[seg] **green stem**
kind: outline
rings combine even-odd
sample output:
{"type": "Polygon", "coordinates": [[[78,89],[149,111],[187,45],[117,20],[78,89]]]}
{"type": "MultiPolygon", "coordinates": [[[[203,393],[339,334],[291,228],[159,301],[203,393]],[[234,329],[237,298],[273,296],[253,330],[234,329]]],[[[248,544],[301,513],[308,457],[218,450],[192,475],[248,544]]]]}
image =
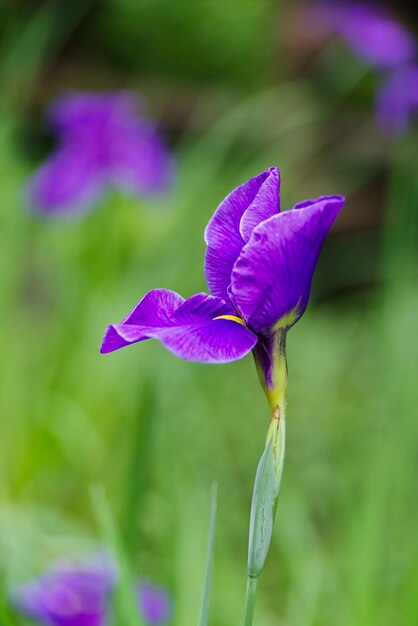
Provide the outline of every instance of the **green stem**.
{"type": "Polygon", "coordinates": [[[242,625],[245,626],[252,626],[253,620],[254,611],[258,578],[248,576],[247,580],[246,595],[245,602],[244,615],[242,625]]]}
{"type": "Polygon", "coordinates": [[[268,399],[272,413],[271,422],[268,431],[264,450],[257,467],[252,500],[250,518],[247,575],[247,582],[243,626],[252,626],[256,593],[258,578],[264,566],[269,550],[280,489],[285,456],[287,367],[286,360],[286,328],[279,327],[255,350],[254,355],[261,382],[268,399]]]}

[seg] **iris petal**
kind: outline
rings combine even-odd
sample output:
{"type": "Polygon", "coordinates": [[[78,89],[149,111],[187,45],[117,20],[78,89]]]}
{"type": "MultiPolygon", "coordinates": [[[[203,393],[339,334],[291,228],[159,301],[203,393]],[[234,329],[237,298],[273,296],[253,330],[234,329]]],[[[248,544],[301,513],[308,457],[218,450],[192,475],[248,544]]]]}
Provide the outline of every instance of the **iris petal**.
{"type": "Polygon", "coordinates": [[[138,602],[143,616],[148,624],[157,626],[168,623],[172,610],[172,605],[170,597],[165,588],[152,585],[148,583],[141,583],[138,588],[138,602]]]}
{"type": "Polygon", "coordinates": [[[418,113],[418,65],[410,65],[412,66],[402,67],[392,72],[382,85],[377,95],[376,109],[378,122],[383,132],[390,136],[402,134],[408,127],[414,115],[418,113]]]}
{"type": "MultiPolygon", "coordinates": [[[[276,168],[269,169],[234,189],[222,202],[209,222],[205,232],[205,239],[207,246],[205,258],[205,274],[208,286],[213,295],[228,300],[228,288],[230,284],[232,268],[241,250],[252,227],[262,219],[265,219],[266,211],[271,215],[270,209],[255,201],[259,193],[268,179],[273,178],[276,182],[278,178],[278,172],[276,168]],[[248,210],[248,214],[243,223],[240,222],[248,210]]],[[[279,203],[275,201],[273,206],[277,209],[279,203]]]]}
{"type": "Polygon", "coordinates": [[[107,599],[115,581],[115,570],[112,563],[106,558],[98,558],[86,563],[76,566],[70,564],[52,569],[36,580],[17,587],[12,594],[11,599],[17,611],[42,623],[52,626],[80,626],[88,624],[90,626],[104,626],[105,620],[107,599]]]}
{"type": "Polygon", "coordinates": [[[110,154],[109,175],[111,182],[117,186],[125,189],[129,192],[141,195],[161,192],[168,188],[173,177],[173,162],[164,144],[151,127],[147,127],[143,124],[137,124],[136,128],[133,124],[130,128],[125,128],[123,133],[115,134],[109,147],[110,154]]]}
{"type": "Polygon", "coordinates": [[[87,208],[96,201],[104,189],[106,184],[102,168],[93,160],[88,157],[80,144],[71,144],[59,150],[48,159],[37,171],[29,182],[28,195],[31,206],[43,213],[66,212],[80,211],[87,208]]]}
{"type": "Polygon", "coordinates": [[[126,319],[120,324],[109,326],[103,341],[101,352],[106,353],[149,338],[159,339],[163,345],[178,357],[191,361],[220,363],[236,360],[246,355],[256,345],[257,337],[247,327],[230,319],[213,319],[225,315],[234,315],[234,309],[219,298],[200,293],[186,300],[174,292],[160,289],[149,292],[126,319]]]}
{"type": "Polygon", "coordinates": [[[232,294],[240,312],[250,327],[257,333],[268,333],[282,320],[284,325],[290,325],[296,322],[305,310],[308,302],[312,277],[323,242],[330,227],[344,204],[344,199],[340,196],[329,196],[303,202],[295,206],[293,210],[273,216],[255,228],[248,244],[244,247],[233,268],[231,286],[232,294]]]}
{"type": "Polygon", "coordinates": [[[270,168],[268,171],[269,175],[263,183],[253,201],[243,214],[240,223],[240,232],[245,242],[248,242],[255,227],[263,221],[280,212],[280,174],[277,168],[270,168]]]}
{"type": "Polygon", "coordinates": [[[388,10],[379,6],[380,3],[371,3],[355,1],[336,2],[335,0],[324,0],[309,8],[308,13],[312,21],[329,31],[341,34],[355,53],[366,62],[376,67],[384,69],[391,69],[402,65],[412,60],[416,52],[416,44],[413,37],[396,19],[388,10]]]}
{"type": "Polygon", "coordinates": [[[137,117],[138,102],[140,98],[132,92],[126,91],[104,92],[88,92],[70,91],[60,98],[56,100],[48,107],[47,114],[48,122],[62,140],[72,140],[76,137],[88,139],[94,142],[115,125],[128,124],[137,117]]]}

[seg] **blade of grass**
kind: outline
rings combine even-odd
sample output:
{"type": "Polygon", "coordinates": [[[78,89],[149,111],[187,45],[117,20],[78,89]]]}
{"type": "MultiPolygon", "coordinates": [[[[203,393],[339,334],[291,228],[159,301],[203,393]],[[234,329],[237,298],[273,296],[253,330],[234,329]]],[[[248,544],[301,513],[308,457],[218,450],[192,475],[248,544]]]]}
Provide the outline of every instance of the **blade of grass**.
{"type": "Polygon", "coordinates": [[[218,488],[217,483],[213,483],[211,488],[210,505],[210,512],[208,540],[205,575],[202,598],[198,626],[207,626],[209,617],[210,599],[210,593],[211,587],[213,566],[216,523],[217,501],[218,488]]]}
{"type": "Polygon", "coordinates": [[[126,555],[124,551],[122,541],[109,505],[103,485],[96,485],[91,488],[91,498],[92,506],[102,537],[104,543],[112,552],[117,562],[118,568],[118,583],[114,593],[115,619],[116,623],[120,623],[126,626],[145,626],[140,614],[134,591],[134,582],[126,555]]]}
{"type": "Polygon", "coordinates": [[[124,506],[123,531],[124,542],[129,551],[135,551],[141,542],[140,534],[141,530],[138,526],[137,519],[137,513],[141,508],[144,499],[143,496],[150,478],[153,436],[152,427],[155,421],[155,395],[151,376],[145,376],[145,380],[141,386],[138,401],[137,417],[135,421],[135,428],[133,435],[131,458],[126,478],[125,502],[124,506]]]}

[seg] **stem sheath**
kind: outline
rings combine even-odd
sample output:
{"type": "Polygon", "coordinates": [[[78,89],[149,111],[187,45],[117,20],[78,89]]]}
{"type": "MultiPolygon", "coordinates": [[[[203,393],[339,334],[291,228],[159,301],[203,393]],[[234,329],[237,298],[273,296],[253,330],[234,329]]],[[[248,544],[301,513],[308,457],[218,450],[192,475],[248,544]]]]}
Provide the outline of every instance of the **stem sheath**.
{"type": "Polygon", "coordinates": [[[243,622],[243,626],[252,626],[253,622],[254,609],[255,605],[256,591],[257,589],[258,577],[256,578],[248,576],[247,579],[246,595],[243,622]]]}
{"type": "Polygon", "coordinates": [[[280,491],[285,454],[286,420],[286,397],[287,375],[286,352],[286,328],[279,328],[258,345],[254,352],[257,369],[272,412],[271,421],[268,431],[264,450],[258,465],[255,480],[252,501],[250,519],[247,576],[247,583],[244,613],[243,626],[252,626],[258,578],[264,566],[270,546],[278,499],[280,491]]]}

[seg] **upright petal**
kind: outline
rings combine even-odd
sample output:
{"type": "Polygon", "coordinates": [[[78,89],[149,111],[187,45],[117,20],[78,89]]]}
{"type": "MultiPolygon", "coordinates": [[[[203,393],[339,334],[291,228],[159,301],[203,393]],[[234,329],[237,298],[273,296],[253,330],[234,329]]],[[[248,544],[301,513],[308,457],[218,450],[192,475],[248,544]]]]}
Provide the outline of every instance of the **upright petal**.
{"type": "Polygon", "coordinates": [[[77,212],[90,207],[99,197],[105,186],[104,174],[96,161],[88,158],[80,145],[72,145],[65,148],[57,150],[35,173],[29,182],[28,191],[28,199],[32,208],[44,213],[66,213],[77,212]]]}
{"type": "Polygon", "coordinates": [[[47,119],[59,137],[64,140],[73,140],[75,136],[87,138],[94,140],[112,125],[129,124],[136,120],[138,96],[132,92],[127,91],[113,92],[83,92],[71,91],[52,103],[47,110],[47,119]]]}
{"type": "Polygon", "coordinates": [[[278,324],[286,326],[292,325],[303,314],[308,301],[312,277],[323,242],[330,227],[344,204],[344,199],[340,196],[328,196],[300,203],[291,210],[272,217],[255,228],[250,240],[243,249],[233,268],[231,287],[235,302],[250,328],[259,333],[267,333],[278,324]]]}
{"type": "Polygon", "coordinates": [[[256,195],[253,201],[243,214],[240,223],[240,232],[245,242],[248,242],[255,227],[263,221],[280,212],[280,174],[277,168],[273,167],[268,170],[268,175],[256,195]]]}
{"type": "Polygon", "coordinates": [[[149,338],[159,339],[167,349],[184,360],[219,363],[233,361],[246,355],[254,346],[258,338],[239,320],[218,318],[225,315],[234,317],[235,310],[219,298],[203,294],[197,294],[185,301],[176,292],[160,289],[149,292],[126,319],[120,324],[109,326],[102,343],[101,352],[106,353],[149,338]]]}
{"type": "MultiPolygon", "coordinates": [[[[208,224],[205,233],[205,240],[207,247],[205,258],[205,275],[211,293],[226,300],[228,299],[228,288],[230,284],[232,268],[246,240],[245,237],[258,218],[265,220],[265,216],[274,207],[278,210],[278,204],[269,205],[269,210],[259,202],[249,213],[243,224],[244,236],[240,231],[242,217],[255,200],[260,190],[267,179],[271,178],[277,181],[278,175],[276,168],[269,169],[234,189],[223,201],[218,207],[208,224]]],[[[264,197],[271,195],[266,193],[264,197]]]]}

